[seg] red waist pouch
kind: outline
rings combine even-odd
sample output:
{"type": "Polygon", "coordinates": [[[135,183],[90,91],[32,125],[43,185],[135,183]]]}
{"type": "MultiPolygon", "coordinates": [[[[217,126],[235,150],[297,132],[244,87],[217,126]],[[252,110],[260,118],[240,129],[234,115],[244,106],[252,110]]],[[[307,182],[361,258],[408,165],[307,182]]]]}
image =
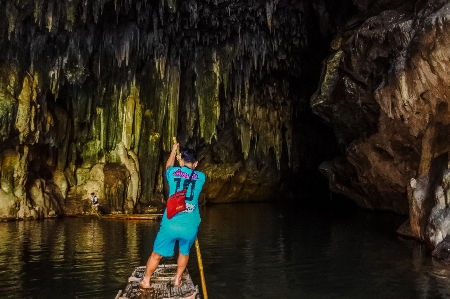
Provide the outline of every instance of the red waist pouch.
{"type": "Polygon", "coordinates": [[[170,219],[174,217],[178,213],[186,210],[186,204],[185,200],[186,196],[186,191],[187,190],[183,189],[169,196],[167,203],[167,215],[168,219],[170,219]]]}

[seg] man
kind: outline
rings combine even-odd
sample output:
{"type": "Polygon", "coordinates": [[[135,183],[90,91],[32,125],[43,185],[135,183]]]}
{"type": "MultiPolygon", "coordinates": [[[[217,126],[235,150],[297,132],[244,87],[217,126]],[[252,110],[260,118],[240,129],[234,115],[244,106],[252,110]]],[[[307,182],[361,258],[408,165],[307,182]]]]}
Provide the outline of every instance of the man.
{"type": "Polygon", "coordinates": [[[179,213],[170,219],[167,216],[167,210],[164,212],[160,229],[154,242],[153,251],[148,260],[146,266],[146,271],[144,276],[140,283],[140,288],[150,288],[150,279],[153,273],[157,268],[162,257],[169,257],[174,255],[174,250],[175,242],[179,241],[179,253],[177,261],[177,270],[173,284],[178,287],[182,285],[182,275],[188,263],[190,250],[197,236],[199,225],[201,221],[198,203],[199,196],[206,179],[206,175],[202,172],[194,170],[198,164],[196,152],[191,149],[183,150],[179,156],[175,156],[180,144],[175,144],[166,163],[166,177],[169,187],[169,196],[182,189],[186,189],[186,210],[179,213]],[[178,160],[180,167],[174,167],[175,157],[178,160]]]}
{"type": "Polygon", "coordinates": [[[96,193],[91,193],[91,197],[92,211],[93,214],[97,214],[98,212],[98,204],[99,206],[98,197],[94,194],[96,193]]]}

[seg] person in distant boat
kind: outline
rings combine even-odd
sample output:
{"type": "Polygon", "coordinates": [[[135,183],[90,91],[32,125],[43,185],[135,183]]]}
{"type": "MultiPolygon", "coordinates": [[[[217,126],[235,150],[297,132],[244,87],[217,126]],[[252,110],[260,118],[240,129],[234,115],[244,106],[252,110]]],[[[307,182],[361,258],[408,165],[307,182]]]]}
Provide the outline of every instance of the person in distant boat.
{"type": "Polygon", "coordinates": [[[97,214],[98,212],[98,208],[99,204],[98,197],[94,194],[96,193],[91,193],[91,200],[92,212],[93,214],[97,214]]]}
{"type": "Polygon", "coordinates": [[[176,155],[179,145],[178,143],[173,146],[169,157],[166,163],[166,177],[169,187],[169,196],[182,189],[186,189],[186,210],[179,213],[170,219],[167,216],[167,210],[165,210],[162,219],[160,229],[154,241],[153,251],[147,261],[145,274],[140,283],[140,288],[150,288],[150,280],[153,273],[157,268],[162,257],[170,257],[174,255],[174,249],[176,241],[178,241],[179,249],[179,253],[177,261],[177,271],[173,283],[177,287],[181,286],[182,282],[182,275],[188,263],[190,250],[197,236],[199,226],[201,221],[198,200],[204,184],[206,180],[206,175],[202,172],[195,169],[198,164],[196,152],[191,149],[182,150],[180,155],[176,155]],[[180,166],[176,168],[174,165],[176,157],[180,166]]]}

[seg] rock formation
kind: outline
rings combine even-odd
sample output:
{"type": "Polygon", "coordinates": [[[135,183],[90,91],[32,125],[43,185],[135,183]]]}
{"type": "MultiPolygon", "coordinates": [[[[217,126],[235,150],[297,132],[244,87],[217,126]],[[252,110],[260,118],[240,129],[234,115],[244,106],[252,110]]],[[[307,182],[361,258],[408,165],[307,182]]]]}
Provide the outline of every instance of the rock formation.
{"type": "MultiPolygon", "coordinates": [[[[303,137],[326,129],[316,117],[313,121],[317,127],[304,119],[311,118],[308,100],[316,85],[327,39],[333,31],[334,24],[343,15],[328,13],[339,5],[319,1],[250,0],[217,1],[201,0],[175,1],[120,0],[35,0],[23,1],[5,0],[0,3],[0,136],[1,175],[0,218],[17,219],[48,217],[55,215],[81,213],[89,209],[89,194],[94,191],[99,197],[102,211],[106,213],[143,211],[164,201],[163,165],[175,135],[183,146],[199,149],[201,160],[200,166],[209,176],[202,202],[268,201],[277,195],[283,175],[314,169],[320,157],[312,154],[319,143],[303,137]],[[306,133],[302,126],[310,128],[306,133]]],[[[345,0],[339,6],[344,13],[351,4],[345,0]]]]}
{"type": "Polygon", "coordinates": [[[374,1],[360,14],[355,16],[335,37],[331,45],[332,51],[324,66],[320,87],[312,98],[311,104],[314,111],[332,124],[344,155],[321,164],[321,170],[329,179],[331,189],[344,194],[353,199],[362,207],[389,210],[410,215],[410,226],[414,236],[429,243],[433,248],[449,234],[448,215],[448,182],[450,141],[448,132],[450,117],[448,87],[449,77],[447,69],[450,61],[449,45],[450,5],[445,1],[374,1]]]}

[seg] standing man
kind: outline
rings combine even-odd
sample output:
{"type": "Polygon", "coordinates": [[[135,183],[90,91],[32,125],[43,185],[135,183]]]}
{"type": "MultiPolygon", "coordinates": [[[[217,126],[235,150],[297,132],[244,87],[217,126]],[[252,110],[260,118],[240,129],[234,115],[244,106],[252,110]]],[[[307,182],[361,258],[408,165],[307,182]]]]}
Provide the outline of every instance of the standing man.
{"type": "Polygon", "coordinates": [[[98,212],[98,204],[99,206],[98,197],[94,194],[96,193],[91,193],[91,198],[92,212],[93,214],[97,214],[98,212]]]}
{"type": "Polygon", "coordinates": [[[169,196],[182,189],[186,189],[186,210],[179,213],[169,220],[167,217],[167,210],[164,211],[160,229],[154,242],[153,251],[147,262],[145,275],[140,283],[140,288],[150,288],[150,279],[153,273],[157,268],[162,257],[170,257],[174,255],[174,250],[175,242],[179,241],[179,253],[177,261],[177,272],[173,282],[174,286],[181,286],[182,282],[182,275],[188,263],[190,250],[197,236],[199,226],[201,221],[198,203],[199,196],[206,179],[206,175],[200,171],[194,171],[198,164],[196,152],[191,149],[182,150],[179,156],[176,155],[179,145],[177,142],[173,147],[169,157],[166,163],[166,177],[169,187],[169,196]],[[176,168],[174,165],[176,157],[180,166],[176,168]]]}

